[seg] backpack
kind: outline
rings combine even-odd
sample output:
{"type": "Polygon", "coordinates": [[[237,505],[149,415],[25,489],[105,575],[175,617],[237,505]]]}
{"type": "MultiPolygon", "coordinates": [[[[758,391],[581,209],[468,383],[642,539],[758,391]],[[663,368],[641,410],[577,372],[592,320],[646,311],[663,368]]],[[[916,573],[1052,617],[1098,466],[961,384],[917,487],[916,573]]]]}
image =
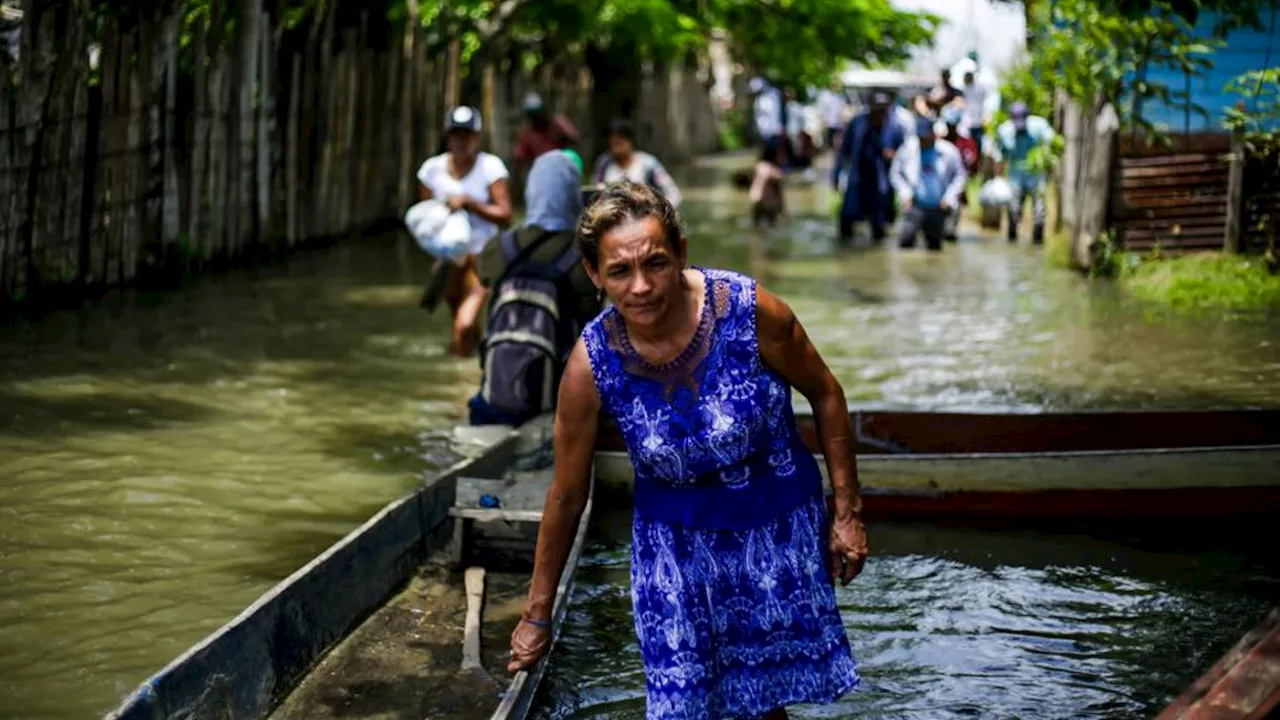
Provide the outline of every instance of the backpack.
{"type": "Polygon", "coordinates": [[[531,254],[555,234],[548,231],[521,250],[515,229],[499,235],[500,248],[507,265],[494,285],[488,308],[487,328],[481,351],[482,382],[481,396],[489,406],[504,413],[533,417],[554,407],[562,374],[570,351],[582,329],[583,321],[573,316],[575,295],[568,276],[581,257],[572,244],[550,262],[531,261],[531,254]]]}

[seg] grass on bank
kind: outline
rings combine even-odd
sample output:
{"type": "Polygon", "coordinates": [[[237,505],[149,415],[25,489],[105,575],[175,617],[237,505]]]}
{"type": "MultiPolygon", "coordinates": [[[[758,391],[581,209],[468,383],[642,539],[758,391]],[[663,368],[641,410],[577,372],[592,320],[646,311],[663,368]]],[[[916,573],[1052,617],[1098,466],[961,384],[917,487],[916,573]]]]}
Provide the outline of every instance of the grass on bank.
{"type": "MultiPolygon", "coordinates": [[[[1262,257],[1224,254],[1220,252],[1198,252],[1172,256],[1155,251],[1139,253],[1105,247],[1100,249],[1097,266],[1089,275],[1099,279],[1113,279],[1127,295],[1182,312],[1248,313],[1267,312],[1280,313],[1280,273],[1271,273],[1262,257]]],[[[1044,248],[1045,262],[1053,268],[1072,269],[1070,253],[1070,234],[1065,231],[1047,234],[1044,248]]],[[[1057,213],[1056,192],[1048,191],[1049,228],[1053,227],[1057,213]]]]}
{"type": "Polygon", "coordinates": [[[1212,311],[1243,312],[1280,311],[1280,274],[1271,274],[1260,257],[1229,255],[1217,252],[1204,252],[1164,258],[1144,258],[1134,253],[1123,253],[1119,262],[1119,281],[1126,292],[1141,299],[1184,311],[1212,311]]]}

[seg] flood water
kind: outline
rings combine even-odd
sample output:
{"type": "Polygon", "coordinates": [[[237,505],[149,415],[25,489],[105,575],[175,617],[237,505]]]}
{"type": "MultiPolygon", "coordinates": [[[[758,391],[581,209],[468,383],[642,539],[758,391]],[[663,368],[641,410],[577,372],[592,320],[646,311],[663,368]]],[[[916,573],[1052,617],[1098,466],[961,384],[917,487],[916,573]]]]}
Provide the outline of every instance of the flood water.
{"type": "MultiPolygon", "coordinates": [[[[1280,595],[1280,567],[1260,542],[1183,529],[1091,529],[1089,533],[947,528],[912,524],[874,524],[868,529],[873,551],[863,574],[847,587],[837,588],[837,601],[862,678],[861,685],[833,706],[791,709],[795,718],[1062,718],[1151,718],[1263,617],[1280,595]]],[[[615,515],[604,520],[608,537],[598,539],[578,572],[573,603],[537,704],[536,719],[595,718],[615,720],[644,718],[644,677],[630,613],[628,518],[615,515]]]]}
{"type": "MultiPolygon", "coordinates": [[[[183,291],[109,298],[83,310],[10,323],[0,331],[0,716],[22,718],[86,717],[109,708],[126,692],[382,506],[452,459],[443,441],[479,380],[476,362],[445,357],[446,318],[427,316],[415,307],[429,259],[397,234],[304,254],[281,266],[198,281],[183,291]]],[[[792,303],[854,403],[964,409],[1280,407],[1280,336],[1274,317],[1198,320],[1165,316],[1064,271],[1047,270],[1038,249],[967,237],[938,255],[882,249],[833,255],[825,189],[789,192],[788,203],[798,216],[790,228],[763,239],[744,226],[745,194],[726,183],[725,160],[714,160],[690,174],[685,211],[695,263],[750,271],[792,303]]],[[[1067,648],[1063,633],[1093,633],[1097,654],[1145,629],[1151,648],[1176,646],[1181,657],[1229,642],[1257,615],[1254,588],[1162,584],[1151,576],[1066,560],[1033,543],[1026,562],[967,563],[949,555],[973,543],[995,550],[1024,541],[994,534],[958,536],[897,554],[885,543],[862,584],[842,595],[872,689],[857,702],[908,694],[920,667],[952,682],[1011,659],[987,658],[1005,651],[1035,655],[1035,642],[1067,648]],[[990,628],[991,643],[972,647],[954,628],[990,628]],[[1199,614],[1177,624],[1149,609],[1182,607],[1199,614]],[[983,602],[935,599],[954,589],[983,602]],[[940,629],[922,642],[919,627],[940,629]]],[[[985,686],[1010,707],[1072,686],[1043,687],[1044,675],[1006,682],[996,673],[985,686]]],[[[598,556],[599,595],[618,595],[610,573],[625,572],[625,551],[598,556]]],[[[1125,685],[1128,670],[1090,659],[1108,694],[1125,685]]],[[[1186,568],[1181,556],[1156,554],[1152,567],[1186,568]]],[[[1051,652],[1040,657],[1070,676],[1071,664],[1051,652]]],[[[637,671],[623,651],[608,660],[637,671]]]]}

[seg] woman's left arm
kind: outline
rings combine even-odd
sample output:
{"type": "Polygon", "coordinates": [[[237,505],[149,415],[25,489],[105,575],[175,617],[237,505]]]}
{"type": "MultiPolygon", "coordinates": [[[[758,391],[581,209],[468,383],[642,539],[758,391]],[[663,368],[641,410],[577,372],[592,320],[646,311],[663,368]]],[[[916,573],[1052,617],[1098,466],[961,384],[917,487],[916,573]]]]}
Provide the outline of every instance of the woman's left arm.
{"type": "Polygon", "coordinates": [[[805,396],[811,404],[834,495],[835,509],[831,533],[832,573],[846,585],[860,573],[868,552],[866,533],[862,522],[853,430],[843,389],[818,353],[791,308],[776,296],[757,285],[757,335],[761,356],[765,363],[805,396]]]}
{"type": "Polygon", "coordinates": [[[464,207],[470,212],[485,220],[493,223],[500,228],[504,229],[510,226],[513,212],[512,203],[510,197],[508,179],[503,178],[493,182],[490,186],[490,202],[483,203],[467,196],[464,207]]]}

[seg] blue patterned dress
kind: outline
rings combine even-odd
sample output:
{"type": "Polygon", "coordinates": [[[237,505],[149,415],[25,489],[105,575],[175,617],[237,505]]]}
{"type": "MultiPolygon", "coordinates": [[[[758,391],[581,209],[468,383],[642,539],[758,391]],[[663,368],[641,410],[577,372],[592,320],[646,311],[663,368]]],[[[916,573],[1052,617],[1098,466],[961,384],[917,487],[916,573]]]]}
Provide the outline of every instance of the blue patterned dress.
{"type": "Polygon", "coordinates": [[[857,685],[858,677],[826,569],[826,512],[820,470],[798,434],[788,384],[761,361],[756,334],[756,288],[754,280],[734,272],[706,269],[707,289],[698,330],[685,353],[661,367],[646,362],[630,345],[622,318],[612,307],[591,323],[583,334],[604,411],[616,421],[635,469],[635,516],[633,526],[631,586],[635,626],[646,673],[648,719],[700,720],[727,717],[752,718],[791,704],[832,702],[857,685]]]}

